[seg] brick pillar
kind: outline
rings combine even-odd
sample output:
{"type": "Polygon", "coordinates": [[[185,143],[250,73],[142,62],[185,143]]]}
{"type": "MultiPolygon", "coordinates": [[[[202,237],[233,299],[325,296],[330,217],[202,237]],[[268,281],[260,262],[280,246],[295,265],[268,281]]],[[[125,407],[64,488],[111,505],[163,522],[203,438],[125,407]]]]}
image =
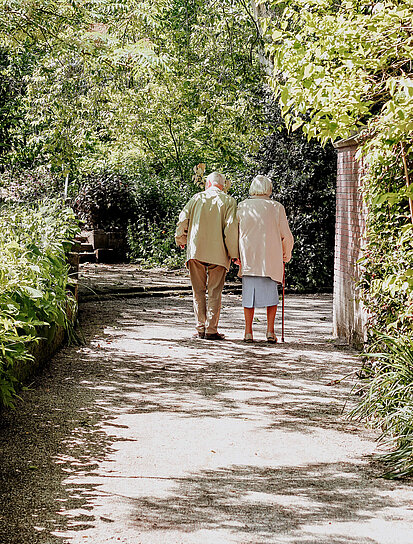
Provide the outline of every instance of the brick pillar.
{"type": "Polygon", "coordinates": [[[365,229],[366,211],[360,190],[363,165],[355,159],[358,142],[357,137],[337,142],[335,146],[337,150],[337,179],[336,202],[336,224],[334,270],[333,330],[335,336],[353,345],[361,346],[365,338],[365,332],[366,316],[362,306],[357,297],[356,283],[359,277],[359,266],[357,261],[361,255],[361,249],[365,235],[365,229]]]}

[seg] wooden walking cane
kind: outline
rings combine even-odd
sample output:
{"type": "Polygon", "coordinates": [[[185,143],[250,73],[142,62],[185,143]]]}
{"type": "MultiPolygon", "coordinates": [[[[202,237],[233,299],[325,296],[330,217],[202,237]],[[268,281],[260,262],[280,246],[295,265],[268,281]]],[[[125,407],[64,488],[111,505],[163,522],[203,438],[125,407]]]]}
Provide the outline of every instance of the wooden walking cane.
{"type": "Polygon", "coordinates": [[[285,306],[284,302],[285,296],[285,263],[283,263],[283,271],[282,290],[282,327],[281,338],[281,342],[284,343],[284,324],[285,306]]]}

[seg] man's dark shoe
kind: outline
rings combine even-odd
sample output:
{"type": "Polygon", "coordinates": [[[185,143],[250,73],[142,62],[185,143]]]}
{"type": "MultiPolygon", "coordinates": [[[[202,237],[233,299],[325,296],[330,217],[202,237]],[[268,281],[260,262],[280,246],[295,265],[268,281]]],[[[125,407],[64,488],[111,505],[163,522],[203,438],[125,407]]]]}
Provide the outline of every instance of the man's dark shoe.
{"type": "Polygon", "coordinates": [[[226,335],[218,333],[206,334],[205,335],[205,339],[210,340],[224,340],[226,335]]]}
{"type": "Polygon", "coordinates": [[[192,338],[196,339],[198,338],[205,339],[205,333],[203,332],[198,332],[194,334],[192,338]]]}

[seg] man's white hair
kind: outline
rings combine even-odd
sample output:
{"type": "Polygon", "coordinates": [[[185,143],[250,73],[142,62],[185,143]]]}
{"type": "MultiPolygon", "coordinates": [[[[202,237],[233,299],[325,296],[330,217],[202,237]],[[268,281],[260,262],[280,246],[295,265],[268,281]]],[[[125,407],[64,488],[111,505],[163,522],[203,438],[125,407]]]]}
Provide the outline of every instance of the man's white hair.
{"type": "Polygon", "coordinates": [[[271,180],[267,177],[262,175],[257,175],[252,181],[250,186],[249,193],[252,196],[270,196],[272,192],[272,184],[271,180]]]}
{"type": "Polygon", "coordinates": [[[212,186],[219,186],[224,187],[225,185],[225,180],[226,182],[225,176],[220,173],[216,171],[209,174],[206,179],[207,184],[208,184],[212,186]]]}

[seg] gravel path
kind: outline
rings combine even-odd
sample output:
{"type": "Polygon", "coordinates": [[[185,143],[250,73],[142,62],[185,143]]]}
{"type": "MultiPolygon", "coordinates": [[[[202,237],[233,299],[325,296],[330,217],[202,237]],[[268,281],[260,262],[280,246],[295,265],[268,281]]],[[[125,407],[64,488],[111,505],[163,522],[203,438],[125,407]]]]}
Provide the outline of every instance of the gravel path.
{"type": "Polygon", "coordinates": [[[221,328],[228,340],[218,343],[192,339],[193,325],[191,298],[184,294],[165,298],[130,298],[84,302],[80,316],[85,345],[64,347],[32,385],[14,413],[3,413],[0,426],[0,540],[1,544],[107,543],[150,544],[413,544],[413,487],[410,482],[392,482],[378,478],[381,469],[370,458],[376,447],[374,434],[342,416],[344,405],[351,406],[353,377],[336,381],[355,371],[360,364],[354,352],[331,341],[331,296],[289,296],[287,300],[286,344],[266,345],[264,312],[258,312],[254,345],[242,343],[242,312],[239,295],[225,294],[221,328]]]}

